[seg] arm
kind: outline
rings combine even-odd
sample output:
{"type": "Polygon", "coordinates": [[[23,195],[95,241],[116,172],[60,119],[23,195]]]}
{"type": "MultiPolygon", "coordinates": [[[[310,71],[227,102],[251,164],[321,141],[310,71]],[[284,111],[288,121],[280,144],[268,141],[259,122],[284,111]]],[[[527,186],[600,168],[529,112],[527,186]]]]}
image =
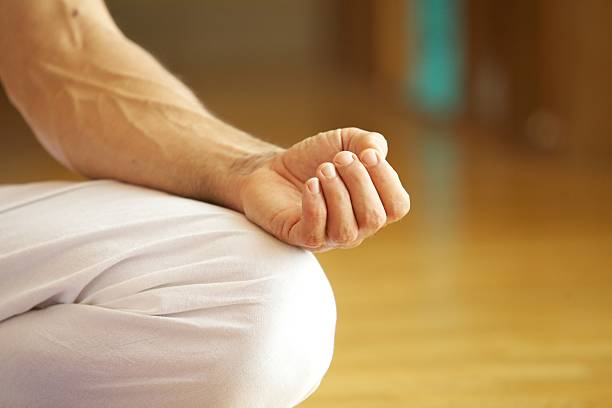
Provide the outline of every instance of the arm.
{"type": "Polygon", "coordinates": [[[0,76],[10,98],[26,119],[45,148],[64,165],[86,176],[96,178],[113,178],[215,203],[239,210],[241,206],[235,195],[228,194],[224,186],[237,183],[231,177],[256,154],[278,151],[276,147],[254,138],[220,121],[207,112],[189,90],[169,73],[147,52],[124,37],[112,20],[103,2],[70,0],[55,1],[5,0],[0,3],[0,76]]]}
{"type": "Polygon", "coordinates": [[[168,72],[148,53],[125,37],[115,25],[102,0],[56,0],[52,1],[0,0],[0,77],[11,100],[21,112],[45,148],[64,165],[88,177],[116,179],[218,204],[243,212],[251,220],[282,240],[295,245],[321,250],[339,246],[354,246],[385,224],[401,218],[408,210],[408,197],[395,173],[385,160],[387,146],[381,135],[356,129],[338,130],[319,134],[285,150],[250,136],[218,120],[204,108],[190,90],[168,72]],[[328,180],[320,170],[344,151],[362,155],[367,150],[373,151],[379,163],[371,169],[357,160],[349,166],[341,166],[335,161],[339,176],[328,180]]]}

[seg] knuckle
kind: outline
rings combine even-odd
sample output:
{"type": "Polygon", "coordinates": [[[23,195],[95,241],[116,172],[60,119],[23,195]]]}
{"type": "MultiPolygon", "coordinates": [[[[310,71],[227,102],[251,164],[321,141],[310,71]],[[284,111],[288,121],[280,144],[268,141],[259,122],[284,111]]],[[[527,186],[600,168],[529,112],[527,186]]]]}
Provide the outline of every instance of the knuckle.
{"type": "Polygon", "coordinates": [[[364,239],[360,239],[344,246],[344,248],[348,249],[357,247],[363,243],[364,239]]]}
{"type": "Polygon", "coordinates": [[[400,219],[407,215],[410,210],[410,200],[406,194],[406,197],[401,199],[394,200],[390,205],[389,213],[388,216],[391,220],[395,221],[400,219]]]}
{"type": "Polygon", "coordinates": [[[354,126],[349,126],[351,127],[346,127],[338,129],[337,130],[337,134],[342,144],[342,146],[348,146],[350,142],[351,139],[362,132],[363,132],[363,130],[359,128],[354,126]]]}
{"type": "Polygon", "coordinates": [[[316,220],[318,221],[322,219],[326,218],[326,211],[324,208],[317,206],[314,207],[304,208],[304,214],[307,218],[316,220]]]}
{"type": "Polygon", "coordinates": [[[381,133],[377,132],[370,132],[370,138],[372,138],[374,140],[380,141],[386,143],[387,143],[387,139],[381,133]]]}
{"type": "Polygon", "coordinates": [[[306,238],[304,242],[304,246],[311,249],[315,249],[321,247],[323,244],[323,240],[318,236],[315,235],[311,235],[307,237],[306,238]]]}
{"type": "Polygon", "coordinates": [[[358,132],[362,132],[362,129],[358,127],[354,126],[347,126],[349,127],[340,128],[339,131],[342,132],[350,134],[358,132]]]}
{"type": "Polygon", "coordinates": [[[364,215],[364,220],[363,225],[366,229],[371,230],[377,230],[384,226],[387,220],[386,214],[380,211],[376,210],[368,210],[364,215]]]}
{"type": "Polygon", "coordinates": [[[329,132],[340,144],[341,147],[343,142],[345,136],[344,135],[344,129],[342,128],[338,128],[329,132]]]}
{"type": "Polygon", "coordinates": [[[385,157],[388,151],[388,144],[387,140],[381,133],[375,132],[371,132],[368,136],[368,141],[370,145],[377,146],[383,155],[385,157]]]}
{"type": "Polygon", "coordinates": [[[375,132],[371,132],[368,136],[368,138],[373,144],[382,145],[386,147],[388,144],[387,140],[381,133],[375,132]]]}
{"type": "Polygon", "coordinates": [[[356,229],[350,228],[342,228],[332,234],[331,238],[333,242],[339,244],[344,245],[354,241],[357,239],[358,233],[356,229]]]}

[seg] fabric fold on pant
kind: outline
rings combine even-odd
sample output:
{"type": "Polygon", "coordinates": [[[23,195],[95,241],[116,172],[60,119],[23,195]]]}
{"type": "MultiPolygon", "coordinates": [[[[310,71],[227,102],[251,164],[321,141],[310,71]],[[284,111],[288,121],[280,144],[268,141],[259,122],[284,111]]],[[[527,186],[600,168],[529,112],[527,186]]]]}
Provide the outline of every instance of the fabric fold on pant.
{"type": "Polygon", "coordinates": [[[297,405],[316,389],[329,366],[333,352],[336,312],[332,290],[324,273],[311,253],[281,243],[232,210],[114,181],[102,180],[83,182],[56,182],[0,186],[0,373],[0,406],[71,407],[145,406],[150,407],[288,407],[297,405]]]}

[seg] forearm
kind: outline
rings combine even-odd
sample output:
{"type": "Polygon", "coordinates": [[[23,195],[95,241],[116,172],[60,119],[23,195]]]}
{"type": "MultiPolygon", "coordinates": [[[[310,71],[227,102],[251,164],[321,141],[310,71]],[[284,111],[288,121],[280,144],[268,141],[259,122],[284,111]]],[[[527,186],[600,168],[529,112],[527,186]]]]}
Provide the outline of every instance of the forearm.
{"type": "Polygon", "coordinates": [[[0,66],[0,76],[11,99],[24,116],[41,142],[52,155],[67,166],[86,176],[97,178],[113,178],[215,203],[241,210],[238,194],[241,175],[257,156],[277,152],[278,148],[254,138],[220,121],[205,110],[194,95],[146,52],[123,36],[99,1],[61,1],[45,2],[0,0],[0,51],[3,56],[0,66]]]}

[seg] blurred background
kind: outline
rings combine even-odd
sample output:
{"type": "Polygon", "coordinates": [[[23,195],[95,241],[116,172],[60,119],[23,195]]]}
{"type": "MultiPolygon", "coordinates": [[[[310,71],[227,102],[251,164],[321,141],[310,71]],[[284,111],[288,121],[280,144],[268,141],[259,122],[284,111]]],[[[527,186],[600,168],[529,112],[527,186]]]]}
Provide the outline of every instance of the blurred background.
{"type": "MultiPolygon", "coordinates": [[[[533,0],[501,1],[479,0],[199,0],[107,0],[108,5],[120,28],[196,91],[207,107],[221,118],[257,136],[285,146],[323,130],[351,126],[382,132],[390,142],[390,162],[397,168],[413,200],[408,218],[383,230],[359,248],[319,255],[336,293],[339,314],[335,359],[318,392],[303,407],[612,407],[612,0],[533,0]]],[[[47,155],[2,92],[0,96],[0,183],[16,183],[55,179],[79,179],[47,155]]]]}

